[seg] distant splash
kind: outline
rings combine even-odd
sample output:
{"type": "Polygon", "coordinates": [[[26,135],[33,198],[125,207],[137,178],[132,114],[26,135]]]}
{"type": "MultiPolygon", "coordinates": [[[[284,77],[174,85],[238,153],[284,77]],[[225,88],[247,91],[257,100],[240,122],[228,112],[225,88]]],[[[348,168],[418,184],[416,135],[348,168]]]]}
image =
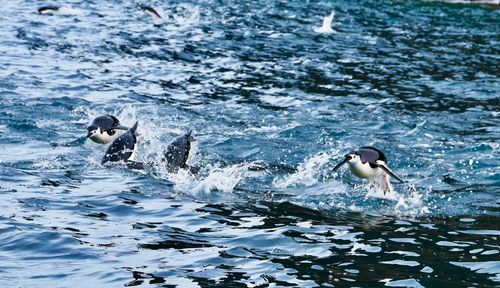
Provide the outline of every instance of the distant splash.
{"type": "Polygon", "coordinates": [[[333,10],[330,15],[324,17],[322,26],[320,27],[316,27],[314,28],[314,32],[319,33],[329,34],[336,33],[336,31],[332,29],[332,22],[334,18],[335,14],[333,10]]]}
{"type": "Polygon", "coordinates": [[[199,24],[200,20],[200,10],[199,6],[196,6],[188,4],[181,4],[176,7],[176,8],[173,14],[172,15],[177,25],[184,26],[190,26],[194,25],[199,24]]]}

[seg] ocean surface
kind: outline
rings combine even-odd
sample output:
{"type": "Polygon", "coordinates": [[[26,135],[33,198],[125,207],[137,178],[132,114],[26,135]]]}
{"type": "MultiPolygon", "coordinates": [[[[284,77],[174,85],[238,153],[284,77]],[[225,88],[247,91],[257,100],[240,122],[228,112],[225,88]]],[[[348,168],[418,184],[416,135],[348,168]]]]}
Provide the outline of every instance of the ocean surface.
{"type": "Polygon", "coordinates": [[[500,10],[497,5],[473,5],[423,1],[59,1],[8,0],[0,6],[0,260],[0,287],[457,287],[500,287],[500,10]],[[139,159],[156,164],[144,171],[100,166],[106,147],[87,140],[85,129],[94,116],[112,113],[126,126],[139,121],[139,159]],[[334,173],[332,169],[349,150],[368,145],[384,150],[390,168],[407,182],[401,184],[393,181],[394,193],[384,194],[350,173],[346,166],[334,173]],[[171,174],[162,169],[161,154],[171,140],[192,128],[198,149],[189,161],[201,171],[194,175],[184,170],[171,174]],[[51,15],[40,15],[36,9],[49,3],[63,6],[51,15]],[[153,6],[163,18],[154,18],[140,10],[139,3],[153,6]]]}

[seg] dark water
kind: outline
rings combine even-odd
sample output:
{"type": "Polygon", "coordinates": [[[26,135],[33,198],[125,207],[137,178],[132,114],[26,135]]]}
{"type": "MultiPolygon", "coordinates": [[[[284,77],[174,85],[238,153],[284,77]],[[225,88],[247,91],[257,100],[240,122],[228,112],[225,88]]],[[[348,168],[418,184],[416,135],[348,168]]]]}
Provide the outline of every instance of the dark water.
{"type": "Polygon", "coordinates": [[[424,1],[251,1],[207,1],[197,2],[153,1],[163,19],[153,19],[128,1],[65,1],[65,8],[53,15],[37,15],[37,8],[48,3],[40,1],[5,1],[0,9],[0,279],[0,287],[346,287],[494,287],[500,285],[500,175],[499,10],[490,6],[458,5],[424,1]],[[117,116],[127,126],[138,120],[141,137],[139,157],[154,161],[169,142],[184,131],[194,128],[199,151],[191,161],[202,169],[197,176],[184,171],[172,175],[160,168],[143,172],[105,168],[98,165],[106,147],[85,140],[85,127],[93,117],[107,112],[117,116]],[[408,183],[394,185],[395,192],[389,195],[372,189],[343,169],[337,175],[331,170],[348,150],[365,145],[373,145],[386,152],[390,167],[408,183]],[[334,10],[333,33],[321,33],[320,25],[334,10]]]}

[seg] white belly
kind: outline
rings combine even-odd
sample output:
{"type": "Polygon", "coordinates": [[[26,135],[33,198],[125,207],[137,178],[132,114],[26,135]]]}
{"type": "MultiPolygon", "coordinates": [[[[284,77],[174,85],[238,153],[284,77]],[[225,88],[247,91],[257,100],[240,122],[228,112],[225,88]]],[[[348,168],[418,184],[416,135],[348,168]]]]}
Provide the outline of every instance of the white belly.
{"type": "Polygon", "coordinates": [[[93,134],[90,138],[93,141],[97,143],[103,144],[107,144],[112,142],[115,139],[121,135],[124,131],[125,130],[115,130],[115,134],[114,135],[110,135],[107,133],[106,132],[98,133],[93,134]]]}
{"type": "Polygon", "coordinates": [[[349,167],[352,173],[361,178],[368,179],[376,178],[381,176],[385,174],[385,173],[381,168],[375,167],[377,168],[372,168],[368,163],[364,163],[359,162],[355,163],[349,163],[349,167]]]}

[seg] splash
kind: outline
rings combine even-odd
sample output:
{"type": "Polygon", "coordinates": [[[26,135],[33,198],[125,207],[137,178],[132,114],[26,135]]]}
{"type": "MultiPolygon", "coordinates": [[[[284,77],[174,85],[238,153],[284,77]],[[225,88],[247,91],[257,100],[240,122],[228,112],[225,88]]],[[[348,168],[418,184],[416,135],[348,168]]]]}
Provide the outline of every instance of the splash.
{"type": "Polygon", "coordinates": [[[428,214],[430,212],[429,208],[425,204],[422,195],[418,193],[414,186],[415,185],[408,185],[404,187],[405,192],[399,193],[395,191],[389,181],[390,192],[383,192],[385,191],[383,186],[376,182],[370,182],[363,188],[366,188],[367,192],[364,199],[375,198],[389,200],[397,203],[393,207],[391,214],[405,216],[420,216],[428,214]]]}
{"type": "Polygon", "coordinates": [[[69,16],[84,16],[85,14],[82,10],[75,8],[67,6],[63,6],[59,8],[57,12],[62,15],[69,16]]]}
{"type": "Polygon", "coordinates": [[[367,197],[380,198],[396,201],[398,200],[397,195],[398,195],[395,191],[387,175],[372,179],[368,181],[366,187],[367,193],[367,197]]]}
{"type": "Polygon", "coordinates": [[[316,27],[314,28],[314,32],[319,33],[329,34],[336,33],[336,31],[331,28],[333,27],[331,27],[333,19],[335,15],[334,11],[332,11],[332,12],[329,16],[325,16],[323,20],[323,25],[320,27],[316,27]]]}
{"type": "Polygon", "coordinates": [[[322,169],[324,165],[328,163],[332,156],[332,154],[321,152],[307,159],[302,163],[298,167],[296,172],[290,175],[280,179],[280,178],[273,180],[274,187],[279,188],[285,188],[293,186],[303,185],[310,186],[316,184],[320,181],[320,177],[322,173],[322,169]]]}
{"type": "Polygon", "coordinates": [[[222,168],[215,168],[210,171],[207,177],[197,184],[192,190],[194,194],[206,194],[212,191],[221,191],[227,193],[231,193],[237,184],[249,174],[249,169],[258,164],[255,162],[251,162],[249,163],[238,164],[222,168]]]}
{"type": "Polygon", "coordinates": [[[181,26],[191,26],[199,24],[200,20],[200,10],[199,6],[194,6],[187,4],[182,4],[176,7],[177,12],[173,14],[173,17],[176,23],[177,24],[181,26]]]}

